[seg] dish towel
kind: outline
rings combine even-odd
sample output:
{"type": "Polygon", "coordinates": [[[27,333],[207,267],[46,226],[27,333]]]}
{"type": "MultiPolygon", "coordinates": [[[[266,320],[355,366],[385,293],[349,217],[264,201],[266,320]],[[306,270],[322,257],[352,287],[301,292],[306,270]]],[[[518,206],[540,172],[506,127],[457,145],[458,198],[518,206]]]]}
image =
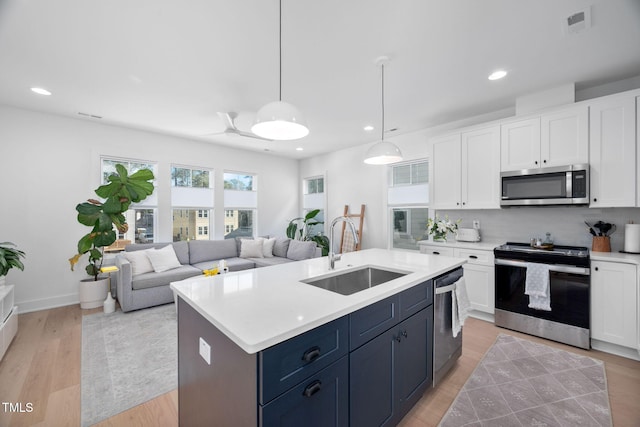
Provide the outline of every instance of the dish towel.
{"type": "Polygon", "coordinates": [[[544,264],[532,263],[527,263],[526,268],[525,294],[529,296],[529,308],[546,311],[551,311],[550,302],[549,275],[549,266],[544,264]]]}
{"type": "Polygon", "coordinates": [[[471,308],[469,299],[466,290],[466,285],[464,276],[455,282],[455,288],[452,292],[452,334],[455,339],[462,328],[466,319],[469,315],[471,308]]]}

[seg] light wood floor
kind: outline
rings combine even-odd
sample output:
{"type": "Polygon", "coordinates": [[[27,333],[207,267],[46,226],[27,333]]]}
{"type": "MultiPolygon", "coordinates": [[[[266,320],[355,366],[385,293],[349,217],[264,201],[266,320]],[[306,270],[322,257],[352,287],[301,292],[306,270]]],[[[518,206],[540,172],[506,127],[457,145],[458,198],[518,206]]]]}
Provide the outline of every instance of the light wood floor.
{"type": "MultiPolygon", "coordinates": [[[[19,315],[18,333],[0,365],[0,401],[14,403],[33,404],[33,412],[7,413],[0,406],[0,426],[79,426],[80,420],[81,318],[85,315],[102,310],[81,310],[77,305],[19,315]]],[[[515,335],[605,361],[614,426],[640,426],[640,362],[630,360],[593,350],[586,351],[495,327],[493,324],[469,318],[465,324],[463,340],[463,354],[455,367],[437,388],[427,393],[402,422],[402,427],[425,426],[436,426],[475,367],[500,332],[515,335]]],[[[178,408],[177,389],[159,397],[115,416],[98,424],[102,427],[143,426],[178,426],[178,408]]]]}

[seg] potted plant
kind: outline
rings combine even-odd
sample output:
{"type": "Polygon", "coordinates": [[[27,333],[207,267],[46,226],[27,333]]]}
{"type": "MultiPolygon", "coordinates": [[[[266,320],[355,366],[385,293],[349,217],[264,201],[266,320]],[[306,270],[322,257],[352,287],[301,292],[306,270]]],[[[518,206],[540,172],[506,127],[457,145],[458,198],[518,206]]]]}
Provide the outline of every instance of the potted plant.
{"type": "Polygon", "coordinates": [[[78,222],[92,229],[78,241],[77,247],[78,253],[69,259],[72,271],[83,255],[88,254],[88,264],[85,269],[87,274],[93,278],[81,281],[80,294],[81,308],[95,308],[101,305],[107,294],[107,278],[100,279],[99,276],[103,261],[104,247],[111,245],[117,240],[117,232],[125,233],[128,229],[124,214],[129,208],[132,202],[140,202],[150,195],[154,189],[152,181],[155,177],[150,169],[141,169],[129,176],[125,166],[117,164],[115,173],[108,177],[109,183],[98,187],[95,192],[104,202],[91,199],[76,206],[78,222]]]}
{"type": "Polygon", "coordinates": [[[305,241],[314,241],[318,247],[322,248],[322,256],[327,256],[329,249],[329,241],[328,237],[319,233],[315,235],[309,235],[309,228],[314,225],[324,224],[324,221],[318,221],[315,217],[319,214],[320,210],[316,209],[308,212],[305,216],[292,219],[287,227],[286,232],[287,237],[294,239],[305,241]]]}
{"type": "Polygon", "coordinates": [[[446,242],[448,233],[455,233],[461,220],[453,222],[445,214],[445,219],[438,219],[437,214],[434,218],[429,218],[427,222],[427,231],[429,235],[433,235],[433,241],[441,241],[446,242]]]}
{"type": "Polygon", "coordinates": [[[19,249],[15,248],[16,244],[9,242],[0,243],[0,286],[5,285],[5,277],[12,268],[17,268],[23,271],[24,269],[24,265],[20,259],[25,257],[25,253],[19,249]]]}

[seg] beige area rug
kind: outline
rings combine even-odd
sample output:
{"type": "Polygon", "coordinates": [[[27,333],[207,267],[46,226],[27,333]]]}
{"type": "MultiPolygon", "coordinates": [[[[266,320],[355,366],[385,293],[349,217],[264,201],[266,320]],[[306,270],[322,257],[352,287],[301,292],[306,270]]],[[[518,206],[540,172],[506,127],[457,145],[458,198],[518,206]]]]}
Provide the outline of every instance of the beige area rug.
{"type": "Polygon", "coordinates": [[[578,426],[583,427],[612,425],[604,363],[599,360],[579,355],[508,335],[500,334],[467,381],[440,423],[441,427],[474,426],[514,426],[578,426]]]}
{"type": "Polygon", "coordinates": [[[177,325],[175,304],[161,306],[125,313],[119,311],[109,314],[101,313],[83,316],[82,325],[81,395],[81,426],[89,426],[177,388],[177,325]]]}

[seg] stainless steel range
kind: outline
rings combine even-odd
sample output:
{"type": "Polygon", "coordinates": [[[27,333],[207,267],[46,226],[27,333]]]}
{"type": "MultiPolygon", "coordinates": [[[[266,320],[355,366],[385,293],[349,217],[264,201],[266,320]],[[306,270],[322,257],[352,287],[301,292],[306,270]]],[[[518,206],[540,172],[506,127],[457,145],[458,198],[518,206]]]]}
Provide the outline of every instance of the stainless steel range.
{"type": "Polygon", "coordinates": [[[590,348],[590,264],[589,251],[587,247],[556,246],[550,250],[533,248],[529,244],[509,242],[494,249],[495,259],[495,325],[561,342],[586,349],[590,348]],[[550,311],[529,307],[529,295],[525,294],[525,284],[528,270],[535,269],[537,265],[543,265],[548,268],[549,284],[550,311]]]}

